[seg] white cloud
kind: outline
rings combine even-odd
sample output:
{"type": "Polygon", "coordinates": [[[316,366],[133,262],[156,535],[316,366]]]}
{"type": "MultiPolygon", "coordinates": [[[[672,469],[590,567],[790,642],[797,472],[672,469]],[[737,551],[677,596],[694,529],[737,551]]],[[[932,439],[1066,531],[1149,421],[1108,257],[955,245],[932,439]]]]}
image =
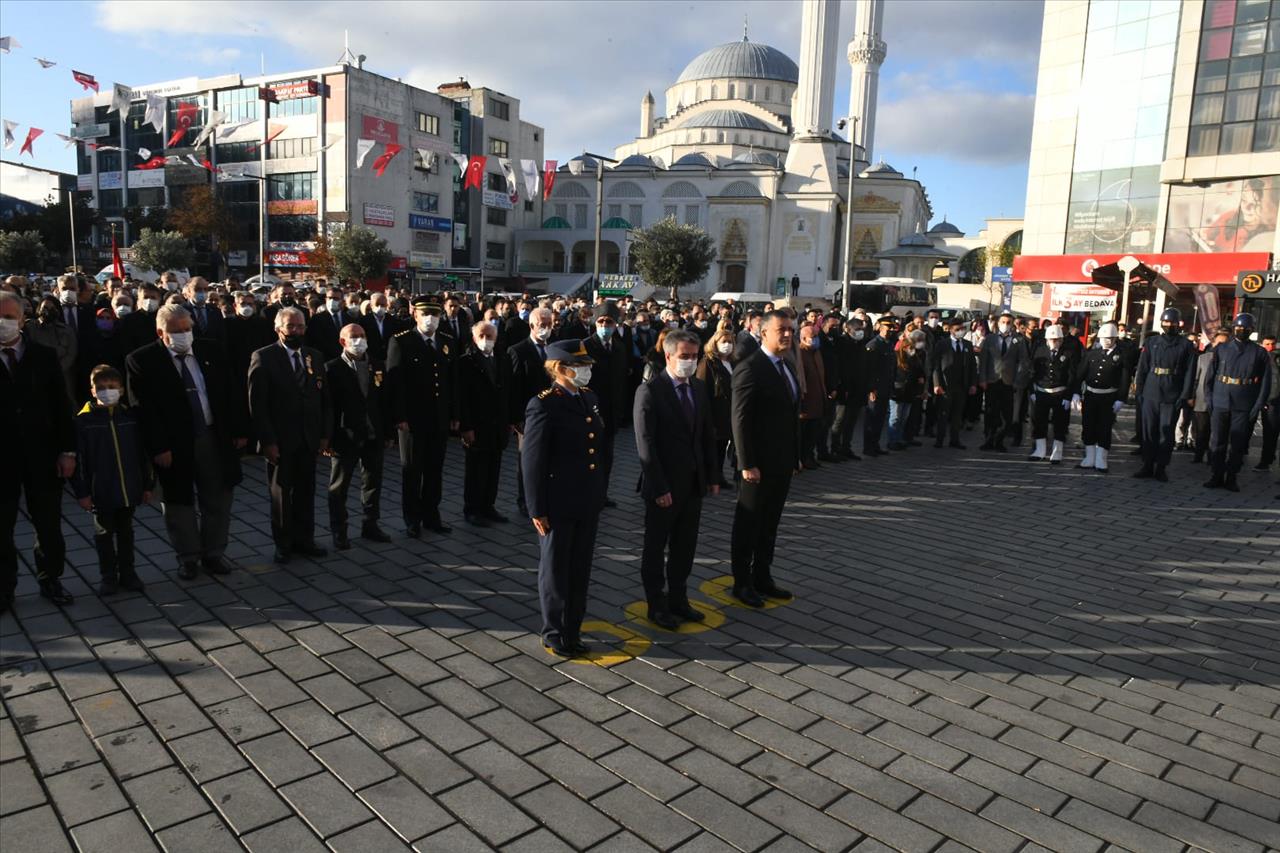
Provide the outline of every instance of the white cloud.
{"type": "Polygon", "coordinates": [[[935,84],[931,76],[918,73],[896,75],[885,82],[877,115],[875,154],[877,158],[907,155],[922,155],[944,157],[966,163],[1003,164],[1026,161],[1029,152],[1034,101],[1034,94],[1017,92],[993,92],[980,87],[959,82],[935,84]]]}

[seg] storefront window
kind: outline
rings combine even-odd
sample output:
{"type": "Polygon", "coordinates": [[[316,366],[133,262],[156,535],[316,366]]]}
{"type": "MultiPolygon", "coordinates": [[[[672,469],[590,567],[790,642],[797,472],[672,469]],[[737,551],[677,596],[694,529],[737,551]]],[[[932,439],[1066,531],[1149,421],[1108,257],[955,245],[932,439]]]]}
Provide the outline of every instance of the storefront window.
{"type": "Polygon", "coordinates": [[[1188,156],[1205,156],[1275,150],[1276,141],[1272,127],[1264,122],[1276,118],[1270,92],[1259,88],[1280,85],[1280,3],[1263,0],[1211,0],[1205,4],[1199,59],[1192,109],[1192,126],[1188,144],[1188,156]],[[1226,88],[1226,99],[1219,94],[1226,88]]]}
{"type": "MultiPolygon", "coordinates": [[[[1280,176],[1214,182],[1206,186],[1172,186],[1163,248],[1168,252],[1270,252],[1274,242],[1280,193],[1280,176]]],[[[1279,122],[1261,123],[1274,126],[1279,122]]]]}

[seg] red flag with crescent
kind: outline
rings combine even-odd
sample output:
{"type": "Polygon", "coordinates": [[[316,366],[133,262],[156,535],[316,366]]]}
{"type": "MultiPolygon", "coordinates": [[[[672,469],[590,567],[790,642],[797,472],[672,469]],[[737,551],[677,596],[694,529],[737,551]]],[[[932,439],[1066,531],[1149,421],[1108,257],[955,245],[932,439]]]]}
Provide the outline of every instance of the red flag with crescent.
{"type": "Polygon", "coordinates": [[[23,144],[20,150],[20,154],[29,153],[34,157],[33,144],[35,140],[43,133],[42,129],[31,127],[23,144]]]}
{"type": "Polygon", "coordinates": [[[402,146],[394,143],[390,143],[386,145],[385,152],[375,159],[373,163],[372,168],[376,176],[381,177],[392,159],[402,150],[402,146]]]}
{"type": "Polygon", "coordinates": [[[125,271],[119,251],[114,230],[113,228],[112,235],[112,253],[113,275],[117,278],[123,281],[125,275],[125,271]]]}
{"type": "Polygon", "coordinates": [[[544,165],[543,188],[543,193],[544,201],[550,197],[555,179],[558,163],[554,160],[546,160],[544,165]]]}
{"type": "Polygon", "coordinates": [[[167,143],[166,147],[174,147],[179,144],[187,132],[193,125],[198,113],[198,105],[191,102],[183,102],[178,105],[178,110],[173,133],[167,143]]]}
{"type": "Polygon", "coordinates": [[[157,155],[152,157],[148,160],[134,167],[139,170],[149,170],[163,168],[166,162],[166,157],[162,155],[157,155]]]}
{"type": "Polygon", "coordinates": [[[72,74],[73,78],[76,82],[80,83],[84,90],[92,89],[95,93],[99,92],[100,87],[94,76],[83,72],[72,70],[72,74]]]}
{"type": "Polygon", "coordinates": [[[487,159],[485,155],[475,155],[470,158],[468,163],[463,185],[463,189],[468,189],[473,187],[477,189],[483,189],[483,183],[484,170],[487,159]]]}

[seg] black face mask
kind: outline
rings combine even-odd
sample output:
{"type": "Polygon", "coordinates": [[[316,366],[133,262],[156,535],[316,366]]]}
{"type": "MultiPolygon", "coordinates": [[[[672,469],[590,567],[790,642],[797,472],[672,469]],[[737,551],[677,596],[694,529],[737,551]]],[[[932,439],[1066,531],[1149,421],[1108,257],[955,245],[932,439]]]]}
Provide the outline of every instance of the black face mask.
{"type": "Polygon", "coordinates": [[[1252,331],[1242,328],[1238,328],[1234,330],[1234,335],[1236,339],[1243,342],[1249,340],[1252,331]]]}
{"type": "Polygon", "coordinates": [[[295,304],[295,297],[286,295],[281,297],[279,301],[280,305],[287,307],[293,307],[295,304]]]}
{"type": "Polygon", "coordinates": [[[286,346],[291,349],[297,349],[304,343],[304,335],[300,334],[288,334],[283,337],[283,341],[286,346]]]}
{"type": "Polygon", "coordinates": [[[1171,323],[1162,323],[1161,326],[1163,333],[1167,335],[1176,335],[1178,331],[1175,325],[1171,323]]]}

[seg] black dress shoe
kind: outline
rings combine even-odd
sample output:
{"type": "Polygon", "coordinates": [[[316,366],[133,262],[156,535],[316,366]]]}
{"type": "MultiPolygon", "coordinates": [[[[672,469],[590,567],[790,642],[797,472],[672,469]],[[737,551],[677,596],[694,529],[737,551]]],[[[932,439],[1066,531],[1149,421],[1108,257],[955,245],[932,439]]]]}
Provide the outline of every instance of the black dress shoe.
{"type": "Polygon", "coordinates": [[[707,616],[702,612],[685,603],[668,606],[669,610],[672,615],[684,622],[704,622],[707,616]]]}
{"type": "Polygon", "coordinates": [[[370,526],[366,526],[362,528],[361,537],[367,540],[382,543],[388,543],[392,541],[391,537],[375,525],[370,526]]]}
{"type": "Polygon", "coordinates": [[[40,595],[55,604],[60,606],[69,605],[73,602],[73,597],[64,589],[59,580],[54,579],[39,582],[40,595]]]}
{"type": "Polygon", "coordinates": [[[119,586],[124,589],[129,591],[138,592],[145,590],[145,583],[135,574],[122,575],[119,577],[119,586]]]}
{"type": "Polygon", "coordinates": [[[606,508],[617,508],[617,503],[609,498],[605,498],[603,506],[606,508]]]}
{"type": "Polygon", "coordinates": [[[225,556],[215,558],[207,558],[202,561],[204,567],[209,574],[220,575],[227,575],[240,568],[238,564],[235,563],[225,556]]]}
{"type": "Polygon", "coordinates": [[[990,442],[985,442],[979,446],[979,451],[994,451],[994,445],[990,442]]]}
{"type": "Polygon", "coordinates": [[[274,550],[273,557],[273,562],[280,564],[285,564],[289,563],[291,559],[291,555],[289,551],[278,547],[274,550]]]}
{"type": "Polygon", "coordinates": [[[579,639],[576,639],[565,646],[572,656],[577,657],[581,657],[590,654],[591,650],[590,646],[579,639]]]}
{"type": "Polygon", "coordinates": [[[419,524],[411,524],[406,527],[406,534],[409,538],[416,539],[420,538],[422,533],[422,526],[419,524]]]}
{"type": "Polygon", "coordinates": [[[671,631],[677,630],[682,622],[669,612],[661,610],[651,610],[648,615],[648,620],[661,628],[671,631]]]}
{"type": "Polygon", "coordinates": [[[1260,462],[1252,469],[1258,471],[1266,471],[1270,468],[1270,463],[1260,462]]]}
{"type": "Polygon", "coordinates": [[[1149,466],[1144,466],[1133,474],[1133,478],[1142,479],[1150,478],[1154,476],[1154,470],[1149,466]]]}
{"type": "Polygon", "coordinates": [[[351,549],[351,543],[349,538],[345,536],[337,537],[335,536],[333,540],[335,550],[340,551],[345,551],[351,549]]]}
{"type": "Polygon", "coordinates": [[[774,584],[764,586],[756,586],[755,591],[762,597],[771,599],[787,601],[794,597],[791,592],[774,584]]]}
{"type": "Polygon", "coordinates": [[[298,553],[309,558],[320,558],[326,556],[328,552],[327,549],[311,544],[310,545],[298,546],[293,549],[298,553]]]}
{"type": "Polygon", "coordinates": [[[1159,482],[1168,482],[1169,479],[1164,466],[1158,466],[1154,472],[1154,479],[1159,482]]]}
{"type": "Polygon", "coordinates": [[[11,610],[13,603],[13,596],[10,594],[0,594],[0,616],[11,610]]]}
{"type": "Polygon", "coordinates": [[[1240,491],[1235,475],[1228,475],[1223,484],[1224,488],[1235,493],[1240,491]]]}
{"type": "Polygon", "coordinates": [[[509,518],[506,516],[499,513],[496,509],[492,507],[482,512],[483,517],[492,522],[502,524],[509,523],[509,518]]]}
{"type": "Polygon", "coordinates": [[[828,453],[819,453],[817,456],[818,462],[835,463],[839,461],[838,457],[828,453]]]}
{"type": "MultiPolygon", "coordinates": [[[[199,564],[194,561],[181,563],[178,573],[178,577],[183,580],[195,580],[199,575],[199,564]]],[[[277,562],[281,562],[278,558],[280,552],[277,549],[277,562]]]]}
{"type": "Polygon", "coordinates": [[[115,578],[107,579],[103,578],[100,582],[98,589],[99,596],[114,595],[118,590],[118,582],[115,578]]]}
{"type": "Polygon", "coordinates": [[[995,452],[1002,453],[1007,453],[1008,449],[1002,444],[997,444],[994,448],[995,452]]]}
{"type": "Polygon", "coordinates": [[[967,446],[959,442],[950,442],[949,447],[956,449],[966,450],[967,446]]]}
{"type": "Polygon", "coordinates": [[[452,533],[452,528],[441,521],[437,521],[434,523],[426,525],[426,528],[438,534],[445,535],[452,533]]]}
{"type": "Polygon", "coordinates": [[[875,448],[869,449],[864,449],[863,454],[864,456],[873,458],[882,455],[881,451],[875,448]]]}
{"type": "Polygon", "coordinates": [[[544,647],[554,655],[563,658],[573,658],[577,655],[569,644],[558,640],[543,640],[544,647]]]}
{"type": "Polygon", "coordinates": [[[486,527],[490,526],[487,519],[477,514],[471,513],[464,513],[464,519],[467,524],[478,527],[486,527]]]}
{"type": "Polygon", "coordinates": [[[733,597],[742,603],[750,607],[757,608],[763,607],[765,602],[757,592],[752,588],[735,586],[732,591],[733,597]]]}
{"type": "Polygon", "coordinates": [[[1214,473],[1210,479],[1203,484],[1203,488],[1222,488],[1224,485],[1224,479],[1221,475],[1214,473]]]}
{"type": "Polygon", "coordinates": [[[920,447],[924,445],[921,442],[913,440],[909,440],[911,441],[906,442],[907,446],[912,447],[920,447]]]}
{"type": "Polygon", "coordinates": [[[821,466],[817,462],[813,461],[805,461],[802,466],[804,470],[818,470],[821,466]]]}

